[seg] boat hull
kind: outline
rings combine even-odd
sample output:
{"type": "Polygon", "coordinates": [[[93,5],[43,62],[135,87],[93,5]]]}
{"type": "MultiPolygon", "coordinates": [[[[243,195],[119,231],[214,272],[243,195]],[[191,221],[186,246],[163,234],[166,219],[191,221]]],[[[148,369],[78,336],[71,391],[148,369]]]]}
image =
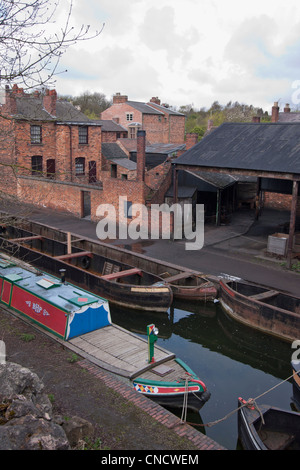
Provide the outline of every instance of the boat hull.
{"type": "Polygon", "coordinates": [[[238,433],[240,442],[245,450],[300,450],[300,416],[297,412],[288,411],[266,405],[259,405],[258,409],[253,406],[246,406],[246,401],[239,397],[238,404],[238,433]]]}
{"type": "MultiPolygon", "coordinates": [[[[173,294],[171,288],[162,283],[158,283],[159,278],[143,272],[130,276],[126,277],[126,283],[107,279],[96,272],[85,269],[80,266],[56,258],[40,251],[18,243],[3,239],[2,244],[2,249],[7,253],[16,256],[20,259],[24,260],[33,266],[49,273],[53,275],[57,275],[61,269],[65,269],[67,281],[85,288],[117,305],[133,309],[155,312],[164,312],[168,310],[173,300],[173,294]],[[137,275],[140,279],[145,275],[149,275],[149,285],[138,284],[142,279],[135,280],[137,275]]],[[[50,241],[54,244],[58,244],[58,242],[50,241]]]]}
{"type": "Polygon", "coordinates": [[[187,385],[183,382],[179,384],[166,384],[157,382],[153,382],[148,384],[142,381],[135,380],[133,384],[135,390],[145,396],[146,396],[160,405],[172,408],[182,408],[186,406],[189,409],[196,412],[200,410],[209,399],[211,395],[211,393],[191,381],[187,385]]]}
{"type": "Polygon", "coordinates": [[[221,279],[219,299],[222,306],[227,313],[236,320],[249,326],[289,342],[293,341],[299,337],[300,327],[300,299],[281,292],[272,290],[242,281],[233,281],[221,279]]]}
{"type": "Polygon", "coordinates": [[[185,406],[190,410],[199,411],[209,399],[211,394],[207,389],[205,385],[193,371],[179,358],[175,358],[174,363],[167,367],[162,364],[149,370],[144,377],[141,375],[133,379],[133,386],[136,391],[162,405],[172,408],[181,408],[185,406]],[[156,379],[161,371],[161,377],[156,379]]]}
{"type": "Polygon", "coordinates": [[[171,290],[172,288],[174,298],[179,300],[198,301],[196,300],[205,301],[213,301],[217,296],[217,290],[212,283],[205,283],[200,286],[181,286],[170,284],[171,290]]]}

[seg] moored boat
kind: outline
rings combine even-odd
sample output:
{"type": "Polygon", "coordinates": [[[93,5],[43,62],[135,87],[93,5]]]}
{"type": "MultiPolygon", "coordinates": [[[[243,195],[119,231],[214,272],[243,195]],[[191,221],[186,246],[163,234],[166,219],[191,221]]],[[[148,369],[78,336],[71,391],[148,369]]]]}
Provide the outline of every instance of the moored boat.
{"type": "Polygon", "coordinates": [[[299,337],[300,331],[300,298],[292,296],[287,293],[271,289],[267,287],[254,284],[238,279],[220,279],[220,287],[219,300],[226,313],[238,321],[264,332],[275,336],[286,341],[293,341],[299,337]]]}
{"type": "Polygon", "coordinates": [[[183,408],[185,402],[188,408],[195,411],[199,411],[210,398],[210,394],[205,385],[189,367],[182,361],[178,358],[174,358],[172,362],[155,366],[139,376],[132,380],[135,390],[150,398],[160,404],[173,408],[183,408]],[[158,378],[160,375],[161,379],[158,378]]]}
{"type": "Polygon", "coordinates": [[[107,300],[94,295],[71,284],[67,284],[62,280],[44,273],[37,271],[26,265],[21,265],[13,260],[0,257],[0,305],[10,309],[25,317],[36,325],[63,340],[68,340],[80,334],[103,327],[111,323],[109,307],[107,300]]]}
{"type": "Polygon", "coordinates": [[[25,236],[13,238],[2,238],[1,243],[2,250],[25,261],[38,268],[55,276],[62,269],[66,269],[66,278],[71,282],[79,286],[85,286],[89,290],[113,303],[133,309],[144,310],[154,312],[166,312],[174,300],[171,288],[163,283],[160,277],[144,270],[93,252],[73,247],[68,247],[66,243],[51,239],[29,232],[25,232],[25,236]]]}
{"type": "Polygon", "coordinates": [[[218,291],[214,283],[206,278],[202,273],[192,272],[186,271],[175,275],[163,278],[166,284],[170,286],[173,292],[174,298],[179,299],[183,299],[192,301],[195,300],[209,301],[214,300],[217,296],[218,291]]]}
{"type": "Polygon", "coordinates": [[[300,450],[300,414],[296,412],[285,410],[267,405],[254,406],[241,398],[238,398],[238,433],[240,442],[245,450],[300,450]]]}
{"type": "Polygon", "coordinates": [[[26,263],[1,254],[0,259],[0,306],[19,315],[34,325],[62,341],[71,349],[95,364],[112,373],[127,378],[132,387],[138,392],[150,397],[162,404],[172,406],[185,406],[189,409],[200,409],[210,397],[205,385],[189,368],[172,353],[156,345],[149,357],[149,342],[142,338],[112,323],[108,301],[88,291],[66,282],[63,276],[59,278],[37,270],[26,263]]]}

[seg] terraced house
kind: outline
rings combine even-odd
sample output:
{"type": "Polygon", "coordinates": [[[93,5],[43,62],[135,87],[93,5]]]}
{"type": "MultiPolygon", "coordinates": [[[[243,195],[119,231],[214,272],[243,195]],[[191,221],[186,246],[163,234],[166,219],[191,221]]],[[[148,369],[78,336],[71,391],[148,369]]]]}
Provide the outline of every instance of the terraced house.
{"type": "MultiPolygon", "coordinates": [[[[16,197],[18,201],[69,212],[78,217],[87,217],[97,221],[97,209],[100,204],[114,204],[118,216],[120,209],[118,202],[120,195],[127,197],[129,206],[135,204],[164,203],[164,196],[171,183],[171,162],[163,159],[153,168],[146,169],[145,149],[149,134],[163,136],[162,129],[149,131],[139,130],[136,134],[135,144],[136,153],[134,161],[130,159],[130,154],[120,142],[127,139],[130,129],[115,121],[102,116],[102,120],[90,120],[70,103],[59,99],[55,90],[46,90],[42,92],[26,93],[16,85],[11,88],[6,87],[2,99],[0,118],[0,161],[1,167],[0,188],[3,193],[16,197]]],[[[154,116],[164,116],[163,112],[156,112],[153,107],[154,116]]],[[[128,218],[127,209],[124,208],[122,216],[128,218]]],[[[184,139],[184,130],[180,138],[184,139]]]]}
{"type": "Polygon", "coordinates": [[[147,141],[151,144],[155,143],[174,144],[183,144],[185,139],[185,115],[173,110],[166,105],[161,105],[161,101],[156,97],[151,98],[148,103],[128,100],[128,96],[116,93],[113,98],[113,105],[101,113],[102,119],[106,119],[113,120],[120,124],[128,130],[128,137],[132,139],[136,139],[138,130],[145,130],[147,137],[147,141]]]}

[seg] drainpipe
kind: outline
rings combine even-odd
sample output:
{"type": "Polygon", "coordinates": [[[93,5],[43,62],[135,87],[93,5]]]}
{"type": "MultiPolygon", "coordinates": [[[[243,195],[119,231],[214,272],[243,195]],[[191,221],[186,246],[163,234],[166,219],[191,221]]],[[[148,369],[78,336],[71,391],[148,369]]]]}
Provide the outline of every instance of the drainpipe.
{"type": "Polygon", "coordinates": [[[71,125],[68,125],[70,134],[70,150],[69,148],[70,152],[70,180],[72,183],[73,179],[73,175],[72,171],[73,167],[72,160],[72,129],[71,125]]]}

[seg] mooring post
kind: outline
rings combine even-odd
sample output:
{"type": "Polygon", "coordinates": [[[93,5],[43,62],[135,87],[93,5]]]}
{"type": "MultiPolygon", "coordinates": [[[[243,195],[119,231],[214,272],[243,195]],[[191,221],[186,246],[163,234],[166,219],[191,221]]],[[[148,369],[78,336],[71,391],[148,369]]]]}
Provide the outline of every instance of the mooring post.
{"type": "Polygon", "coordinates": [[[152,324],[147,326],[148,346],[148,362],[150,363],[155,362],[154,355],[154,344],[157,340],[158,330],[155,326],[156,325],[152,324]]]}

